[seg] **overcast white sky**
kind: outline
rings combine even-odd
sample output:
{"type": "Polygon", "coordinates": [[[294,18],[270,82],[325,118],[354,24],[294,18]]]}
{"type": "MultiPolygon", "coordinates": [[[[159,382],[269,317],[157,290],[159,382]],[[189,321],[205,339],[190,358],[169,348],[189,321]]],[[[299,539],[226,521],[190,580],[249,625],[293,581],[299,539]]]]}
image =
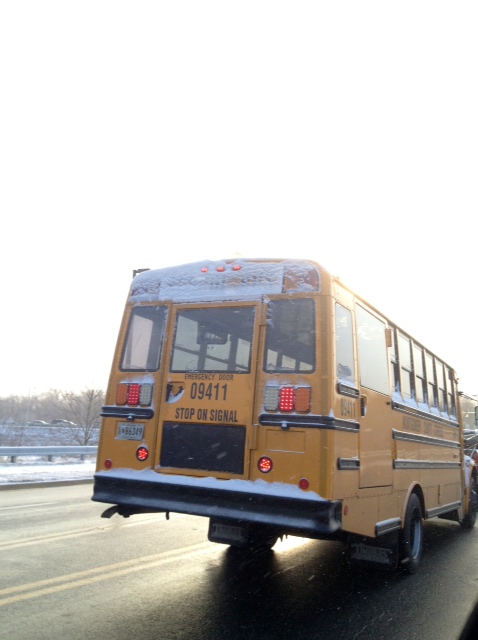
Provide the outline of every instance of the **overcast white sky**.
{"type": "Polygon", "coordinates": [[[134,268],[165,266],[238,254],[248,257],[310,257],[320,262],[455,367],[467,394],[478,393],[476,294],[478,99],[478,4],[474,2],[354,2],[247,1],[51,1],[6,0],[0,4],[0,207],[2,224],[0,266],[3,299],[0,320],[1,395],[37,393],[50,389],[106,388],[118,326],[134,268]]]}

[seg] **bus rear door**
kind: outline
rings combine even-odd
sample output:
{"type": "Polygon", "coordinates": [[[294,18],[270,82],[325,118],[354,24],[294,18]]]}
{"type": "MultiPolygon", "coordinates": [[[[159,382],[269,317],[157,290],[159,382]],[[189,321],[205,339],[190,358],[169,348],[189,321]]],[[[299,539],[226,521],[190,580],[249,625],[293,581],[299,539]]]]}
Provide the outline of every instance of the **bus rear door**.
{"type": "Polygon", "coordinates": [[[155,467],[159,472],[222,478],[246,478],[249,462],[250,427],[253,421],[252,415],[257,361],[257,342],[253,338],[258,315],[256,304],[246,303],[174,305],[171,325],[174,335],[165,354],[165,365],[169,363],[164,382],[163,394],[159,409],[159,424],[155,467]]]}

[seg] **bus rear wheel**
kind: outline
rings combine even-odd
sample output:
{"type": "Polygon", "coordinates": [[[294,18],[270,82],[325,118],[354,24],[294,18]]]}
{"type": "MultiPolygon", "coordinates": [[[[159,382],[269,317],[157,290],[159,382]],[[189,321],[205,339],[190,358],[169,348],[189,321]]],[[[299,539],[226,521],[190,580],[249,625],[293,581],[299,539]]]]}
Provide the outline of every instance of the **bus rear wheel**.
{"type": "Polygon", "coordinates": [[[268,550],[272,549],[278,540],[279,536],[273,533],[266,530],[257,529],[252,531],[250,535],[248,545],[250,549],[257,550],[268,550]]]}
{"type": "Polygon", "coordinates": [[[407,507],[404,526],[401,533],[400,546],[400,560],[405,570],[409,573],[414,573],[417,569],[421,560],[423,549],[423,515],[420,500],[416,494],[412,494],[407,507]]]}

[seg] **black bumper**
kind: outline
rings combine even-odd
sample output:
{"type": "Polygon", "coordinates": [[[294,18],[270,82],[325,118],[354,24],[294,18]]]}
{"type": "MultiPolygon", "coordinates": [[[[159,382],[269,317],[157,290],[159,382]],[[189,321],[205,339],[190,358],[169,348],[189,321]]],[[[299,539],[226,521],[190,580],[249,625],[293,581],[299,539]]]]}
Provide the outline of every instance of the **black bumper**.
{"type": "Polygon", "coordinates": [[[149,512],[172,512],[266,525],[283,532],[311,537],[333,536],[341,531],[341,502],[324,500],[315,494],[305,493],[295,487],[282,486],[282,490],[265,482],[255,483],[238,480],[218,480],[211,478],[195,478],[162,474],[151,471],[132,472],[119,470],[112,472],[102,472],[95,474],[92,500],[118,506],[115,512],[125,516],[149,512]]]}

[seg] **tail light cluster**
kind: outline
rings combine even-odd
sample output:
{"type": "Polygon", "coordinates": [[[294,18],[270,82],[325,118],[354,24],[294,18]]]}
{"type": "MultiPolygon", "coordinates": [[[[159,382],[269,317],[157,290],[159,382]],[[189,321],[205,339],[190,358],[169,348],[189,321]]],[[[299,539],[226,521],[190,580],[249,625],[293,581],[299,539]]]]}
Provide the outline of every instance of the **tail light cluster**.
{"type": "Polygon", "coordinates": [[[311,388],[304,386],[297,387],[291,386],[275,386],[269,385],[265,387],[264,408],[266,411],[297,412],[309,412],[311,401],[311,388]]]}
{"type": "Polygon", "coordinates": [[[141,383],[119,383],[117,387],[116,400],[116,405],[143,406],[150,406],[152,402],[153,390],[153,384],[147,383],[139,384],[141,383]]]}
{"type": "MultiPolygon", "coordinates": [[[[289,385],[285,386],[271,385],[265,386],[264,401],[264,410],[271,412],[275,411],[286,412],[299,412],[306,413],[311,411],[311,388],[307,386],[293,386],[289,385]]],[[[261,456],[257,462],[257,466],[260,472],[264,474],[268,474],[273,470],[274,464],[272,459],[268,456],[261,456]]],[[[299,480],[298,487],[304,491],[308,491],[310,484],[308,479],[303,477],[299,480]]]]}

